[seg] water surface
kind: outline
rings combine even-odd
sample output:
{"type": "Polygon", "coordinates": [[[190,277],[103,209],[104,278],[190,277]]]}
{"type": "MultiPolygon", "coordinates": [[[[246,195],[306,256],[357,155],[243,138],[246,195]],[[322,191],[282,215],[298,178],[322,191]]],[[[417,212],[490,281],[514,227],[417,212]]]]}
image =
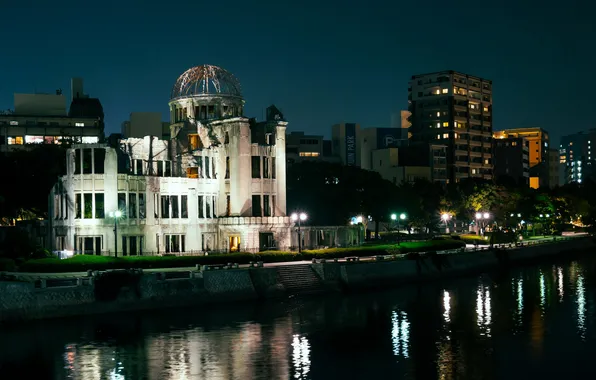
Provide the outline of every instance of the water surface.
{"type": "Polygon", "coordinates": [[[37,322],[0,328],[0,379],[302,379],[553,379],[596,378],[596,339],[594,321],[596,260],[589,258],[579,261],[523,268],[506,273],[486,275],[447,282],[342,297],[338,296],[256,304],[245,303],[132,314],[118,314],[37,322]]]}

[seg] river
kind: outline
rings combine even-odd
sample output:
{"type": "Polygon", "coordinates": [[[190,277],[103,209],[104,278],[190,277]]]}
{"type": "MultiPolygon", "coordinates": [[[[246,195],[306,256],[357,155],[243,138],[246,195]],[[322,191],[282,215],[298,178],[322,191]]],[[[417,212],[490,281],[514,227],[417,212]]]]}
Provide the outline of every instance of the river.
{"type": "Polygon", "coordinates": [[[513,269],[509,273],[490,274],[421,286],[410,286],[392,290],[350,295],[287,300],[254,304],[244,303],[131,314],[114,314],[81,318],[53,320],[0,327],[0,379],[153,379],[158,380],[185,379],[523,379],[596,378],[596,336],[595,331],[596,259],[586,258],[578,261],[513,269]]]}

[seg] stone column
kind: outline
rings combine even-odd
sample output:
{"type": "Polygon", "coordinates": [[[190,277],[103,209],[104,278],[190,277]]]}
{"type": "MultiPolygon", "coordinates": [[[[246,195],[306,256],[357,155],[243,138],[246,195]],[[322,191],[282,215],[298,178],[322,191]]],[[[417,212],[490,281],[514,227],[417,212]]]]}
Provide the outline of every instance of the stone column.
{"type": "Polygon", "coordinates": [[[275,216],[287,216],[286,203],[286,130],[287,122],[278,122],[276,129],[275,154],[276,166],[276,178],[275,182],[276,190],[276,211],[275,216]]]}
{"type": "Polygon", "coordinates": [[[230,134],[229,154],[230,156],[230,184],[231,206],[231,214],[234,216],[250,216],[252,197],[251,189],[252,185],[251,172],[251,152],[250,127],[246,119],[236,123],[230,134]]]}

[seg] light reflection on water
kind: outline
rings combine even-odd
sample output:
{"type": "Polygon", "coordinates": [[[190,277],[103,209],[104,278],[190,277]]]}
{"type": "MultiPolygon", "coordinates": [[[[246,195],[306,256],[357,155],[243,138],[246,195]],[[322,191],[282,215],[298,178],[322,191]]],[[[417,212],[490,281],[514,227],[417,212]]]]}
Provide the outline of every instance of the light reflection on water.
{"type": "Polygon", "coordinates": [[[151,380],[188,379],[325,379],[329,378],[478,379],[492,378],[519,379],[535,378],[554,379],[558,368],[565,368],[566,377],[573,377],[573,371],[585,370],[580,363],[590,363],[596,352],[596,340],[590,334],[594,322],[591,317],[595,290],[592,285],[596,277],[596,260],[556,266],[531,267],[499,275],[487,275],[441,284],[348,296],[271,303],[264,305],[239,305],[226,310],[193,309],[140,314],[82,318],[71,321],[48,321],[0,331],[0,378],[87,379],[147,379],[151,380]],[[31,367],[32,358],[48,358],[31,367]]]}

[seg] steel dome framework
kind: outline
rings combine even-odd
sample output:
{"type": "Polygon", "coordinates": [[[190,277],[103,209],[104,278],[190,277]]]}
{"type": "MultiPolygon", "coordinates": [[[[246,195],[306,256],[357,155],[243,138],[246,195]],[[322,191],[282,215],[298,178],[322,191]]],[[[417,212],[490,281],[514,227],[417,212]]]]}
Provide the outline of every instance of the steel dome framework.
{"type": "Polygon", "coordinates": [[[209,65],[202,65],[187,70],[178,78],[171,92],[171,99],[186,97],[215,96],[220,95],[242,98],[240,82],[233,74],[217,66],[209,65]]]}

